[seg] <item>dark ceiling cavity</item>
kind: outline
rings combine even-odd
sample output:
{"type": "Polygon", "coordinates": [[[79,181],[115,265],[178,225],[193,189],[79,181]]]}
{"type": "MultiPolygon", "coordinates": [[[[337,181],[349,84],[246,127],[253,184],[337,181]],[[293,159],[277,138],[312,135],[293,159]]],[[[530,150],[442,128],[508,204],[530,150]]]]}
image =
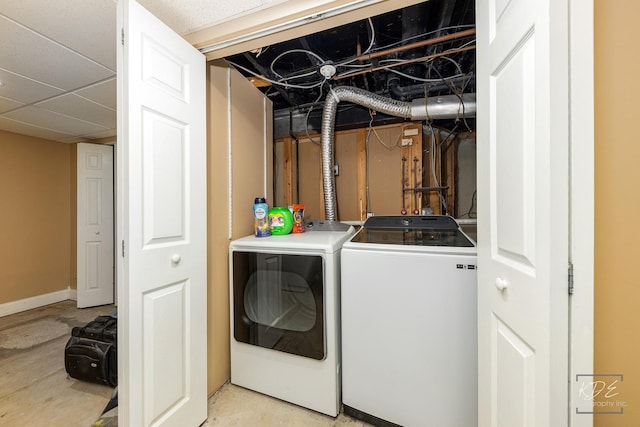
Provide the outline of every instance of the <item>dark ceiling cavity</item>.
{"type": "MultiPolygon", "coordinates": [[[[419,98],[475,92],[475,0],[431,0],[426,2],[292,40],[236,55],[227,58],[238,70],[253,81],[274,103],[274,137],[286,134],[317,133],[320,128],[320,116],[326,95],[332,86],[353,86],[393,99],[408,101],[419,98]]],[[[365,108],[347,104],[339,109],[336,121],[336,130],[398,121],[398,119],[380,114],[374,116],[365,108]]],[[[467,120],[463,126],[474,128],[474,124],[467,120]]],[[[443,123],[450,128],[454,123],[443,123]]]]}

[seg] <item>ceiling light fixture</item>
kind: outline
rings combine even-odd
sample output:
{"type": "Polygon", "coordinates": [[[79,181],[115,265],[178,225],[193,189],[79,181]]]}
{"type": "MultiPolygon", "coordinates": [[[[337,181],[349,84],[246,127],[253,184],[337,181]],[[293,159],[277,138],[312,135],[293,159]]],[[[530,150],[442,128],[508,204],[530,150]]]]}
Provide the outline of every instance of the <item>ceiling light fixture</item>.
{"type": "Polygon", "coordinates": [[[346,5],[340,6],[318,13],[314,13],[294,19],[290,21],[270,27],[241,36],[233,38],[199,48],[199,51],[204,54],[245,42],[297,27],[312,22],[328,18],[381,2],[382,0],[358,0],[346,5]]]}

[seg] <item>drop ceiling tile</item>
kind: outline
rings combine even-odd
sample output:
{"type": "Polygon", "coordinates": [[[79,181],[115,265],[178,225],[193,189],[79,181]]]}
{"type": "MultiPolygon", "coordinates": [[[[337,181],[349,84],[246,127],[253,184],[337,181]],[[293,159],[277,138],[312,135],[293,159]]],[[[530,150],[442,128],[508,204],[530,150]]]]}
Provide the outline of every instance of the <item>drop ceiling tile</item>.
{"type": "Polygon", "coordinates": [[[106,127],[67,116],[42,108],[34,106],[27,106],[4,114],[4,117],[30,124],[30,123],[37,124],[42,127],[71,135],[82,135],[105,130],[106,127]]]}
{"type": "Polygon", "coordinates": [[[82,135],[83,138],[91,140],[92,139],[96,139],[113,138],[114,142],[117,135],[117,128],[112,128],[114,129],[103,130],[105,131],[96,132],[89,134],[82,135]]]}
{"type": "Polygon", "coordinates": [[[4,69],[58,88],[69,90],[73,90],[113,76],[113,71],[85,58],[77,53],[34,32],[0,15],[0,38],[3,42],[3,46],[0,52],[0,63],[4,69]]]}
{"type": "Polygon", "coordinates": [[[35,29],[41,34],[50,39],[56,40],[61,44],[91,59],[115,72],[116,64],[116,0],[62,0],[48,1],[43,8],[43,0],[21,0],[19,1],[4,1],[2,7],[2,13],[29,28],[35,29]]]}
{"type": "Polygon", "coordinates": [[[35,106],[68,116],[99,125],[106,128],[116,127],[116,110],[108,108],[82,97],[72,93],[56,97],[40,103],[35,104],[35,106]]]}
{"type": "Polygon", "coordinates": [[[50,86],[11,72],[0,67],[0,80],[3,84],[0,88],[0,96],[24,103],[31,103],[64,93],[60,89],[50,86]]]}
{"type": "Polygon", "coordinates": [[[87,142],[87,138],[83,137],[79,137],[73,136],[75,137],[66,138],[58,140],[57,141],[62,143],[71,144],[87,142]]]}
{"type": "Polygon", "coordinates": [[[41,127],[6,118],[7,117],[0,116],[0,129],[10,132],[54,141],[71,137],[72,135],[41,127]]]}
{"type": "Polygon", "coordinates": [[[3,113],[19,107],[23,105],[22,103],[6,98],[0,96],[0,113],[3,113]]]}
{"type": "Polygon", "coordinates": [[[139,3],[179,34],[185,35],[211,25],[242,14],[252,10],[269,7],[286,0],[244,0],[222,1],[200,0],[182,0],[178,2],[169,0],[139,0],[139,3]]]}
{"type": "Polygon", "coordinates": [[[117,107],[117,94],[116,77],[110,79],[82,89],[75,91],[75,93],[83,97],[109,108],[116,109],[117,107]]]}

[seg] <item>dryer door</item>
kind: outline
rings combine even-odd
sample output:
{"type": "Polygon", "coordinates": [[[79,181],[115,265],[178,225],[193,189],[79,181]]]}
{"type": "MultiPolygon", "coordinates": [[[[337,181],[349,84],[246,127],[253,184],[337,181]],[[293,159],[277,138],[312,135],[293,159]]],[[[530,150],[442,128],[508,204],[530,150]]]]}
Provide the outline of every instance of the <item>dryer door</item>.
{"type": "Polygon", "coordinates": [[[298,255],[235,251],[233,255],[233,326],[235,339],[240,342],[320,360],[325,359],[324,318],[324,276],[322,255],[298,255]]]}

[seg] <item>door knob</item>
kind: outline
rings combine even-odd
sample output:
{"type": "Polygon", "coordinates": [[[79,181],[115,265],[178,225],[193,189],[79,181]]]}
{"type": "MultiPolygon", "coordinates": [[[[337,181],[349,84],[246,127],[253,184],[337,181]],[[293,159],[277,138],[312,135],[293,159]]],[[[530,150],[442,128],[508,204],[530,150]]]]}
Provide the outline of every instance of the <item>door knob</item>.
{"type": "Polygon", "coordinates": [[[498,277],[497,277],[495,281],[495,285],[497,289],[501,292],[505,291],[508,287],[509,286],[509,282],[505,279],[498,277]]]}
{"type": "Polygon", "coordinates": [[[178,254],[173,254],[171,258],[172,263],[177,264],[181,261],[181,256],[178,254]]]}

